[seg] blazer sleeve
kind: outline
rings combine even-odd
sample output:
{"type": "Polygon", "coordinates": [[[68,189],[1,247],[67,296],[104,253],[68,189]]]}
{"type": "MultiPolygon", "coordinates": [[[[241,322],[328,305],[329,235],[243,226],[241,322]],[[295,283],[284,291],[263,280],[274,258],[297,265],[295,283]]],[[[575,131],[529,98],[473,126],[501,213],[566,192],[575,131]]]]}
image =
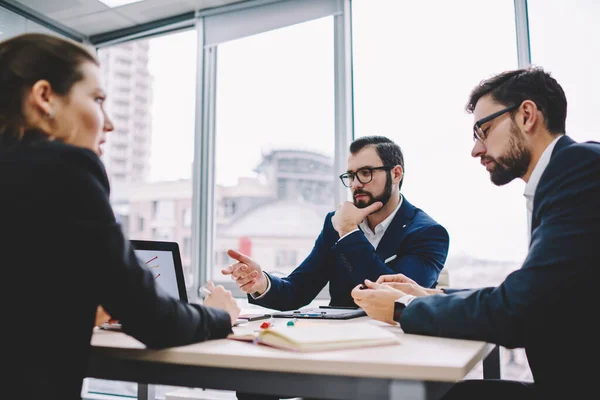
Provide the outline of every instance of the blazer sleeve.
{"type": "Polygon", "coordinates": [[[539,330],[541,336],[546,329],[557,329],[556,321],[562,321],[564,326],[574,329],[564,321],[572,321],[577,325],[586,320],[586,306],[593,302],[590,295],[589,282],[598,276],[597,250],[600,240],[600,146],[574,145],[563,150],[554,156],[543,175],[536,193],[534,211],[540,223],[533,231],[528,255],[521,268],[511,273],[499,286],[417,298],[403,312],[399,321],[403,330],[408,333],[478,340],[496,343],[508,348],[524,347],[532,329],[539,330]]]}
{"type": "Polygon", "coordinates": [[[61,223],[67,225],[65,240],[72,250],[70,255],[81,261],[81,267],[74,277],[78,284],[87,285],[92,294],[110,314],[121,322],[124,331],[152,348],[182,345],[227,336],[231,331],[231,321],[228,313],[223,310],[183,302],[170,296],[156,285],[153,275],[149,270],[141,266],[115,218],[109,200],[109,186],[104,167],[95,154],[77,149],[64,155],[56,173],[61,183],[56,187],[55,196],[59,199],[57,207],[63,211],[58,214],[66,216],[61,223]]]}
{"type": "Polygon", "coordinates": [[[339,241],[332,249],[334,253],[346,266],[347,270],[355,284],[361,284],[366,278],[375,281],[382,275],[402,273],[415,281],[423,287],[433,287],[436,283],[447,256],[449,245],[449,236],[445,228],[438,224],[430,224],[422,227],[408,234],[403,238],[402,249],[398,254],[398,259],[388,265],[377,255],[375,250],[362,232],[357,231],[339,241]]]}
{"type": "Polygon", "coordinates": [[[333,265],[334,260],[331,256],[330,245],[327,245],[333,240],[331,231],[327,229],[332,214],[330,214],[326,217],[323,229],[319,235],[311,252],[308,256],[289,276],[282,278],[269,274],[271,282],[271,286],[268,292],[263,295],[260,299],[254,299],[249,294],[248,299],[251,304],[257,304],[268,308],[280,310],[294,310],[303,307],[311,302],[325,286],[331,278],[332,273],[331,269],[333,265]]]}

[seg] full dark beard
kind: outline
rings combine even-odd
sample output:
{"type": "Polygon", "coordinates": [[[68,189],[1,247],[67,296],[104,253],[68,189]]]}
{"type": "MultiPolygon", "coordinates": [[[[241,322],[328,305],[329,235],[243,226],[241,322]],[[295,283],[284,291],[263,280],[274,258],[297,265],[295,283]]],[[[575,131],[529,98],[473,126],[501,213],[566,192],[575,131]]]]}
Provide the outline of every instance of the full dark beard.
{"type": "Polygon", "coordinates": [[[513,179],[522,177],[526,173],[531,161],[531,151],[525,147],[524,141],[514,123],[511,129],[511,137],[509,143],[510,148],[506,155],[500,157],[494,160],[494,167],[490,172],[490,176],[491,180],[495,185],[500,186],[504,185],[512,181],[513,179]]]}
{"type": "Polygon", "coordinates": [[[362,190],[358,190],[353,193],[354,201],[354,205],[358,208],[365,208],[378,201],[382,202],[383,206],[390,200],[392,192],[392,180],[390,171],[386,171],[386,183],[384,191],[380,196],[373,197],[371,193],[362,190]],[[354,198],[358,194],[369,196],[369,200],[367,201],[362,200],[358,201],[354,198]]]}

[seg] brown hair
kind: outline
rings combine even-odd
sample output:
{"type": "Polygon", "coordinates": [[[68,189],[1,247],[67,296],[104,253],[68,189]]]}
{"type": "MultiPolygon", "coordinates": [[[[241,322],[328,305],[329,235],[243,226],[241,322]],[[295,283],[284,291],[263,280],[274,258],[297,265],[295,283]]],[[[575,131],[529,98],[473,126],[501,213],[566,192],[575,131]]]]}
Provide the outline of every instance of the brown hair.
{"type": "Polygon", "coordinates": [[[74,41],[47,34],[27,33],[0,42],[0,143],[6,144],[21,140],[28,129],[23,110],[23,106],[28,89],[41,79],[49,82],[53,91],[60,95],[67,95],[74,84],[83,79],[83,75],[79,68],[82,63],[88,61],[99,65],[99,61],[93,52],[85,46],[74,41]]]}
{"type": "MultiPolygon", "coordinates": [[[[506,71],[481,82],[472,91],[466,107],[466,112],[473,113],[476,105],[480,98],[490,94],[492,99],[505,106],[519,105],[524,101],[528,99],[536,103],[537,108],[544,114],[544,122],[549,132],[555,135],[564,134],[567,114],[567,100],[564,90],[552,75],[541,67],[533,65],[523,69],[506,71]]],[[[513,116],[516,111],[512,111],[513,116]]]]}

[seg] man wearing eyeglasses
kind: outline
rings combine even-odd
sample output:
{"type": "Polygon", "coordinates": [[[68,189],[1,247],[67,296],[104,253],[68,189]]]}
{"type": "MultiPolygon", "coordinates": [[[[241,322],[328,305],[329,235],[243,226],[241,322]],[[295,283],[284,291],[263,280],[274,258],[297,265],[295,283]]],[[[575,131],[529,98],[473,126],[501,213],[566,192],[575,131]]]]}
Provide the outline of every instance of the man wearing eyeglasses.
{"type": "Polygon", "coordinates": [[[375,280],[382,275],[401,272],[428,288],[435,287],[447,256],[449,239],[446,229],[421,210],[413,206],[400,192],[404,176],[404,160],[400,147],[389,139],[381,136],[371,136],[357,139],[351,145],[347,171],[340,176],[341,182],[352,191],[353,201],[345,202],[326,216],[323,229],[311,253],[288,277],[280,278],[263,272],[259,264],[245,255],[231,249],[227,253],[238,262],[222,270],[222,274],[231,275],[243,292],[249,294],[250,303],[280,310],[294,310],[309,304],[328,283],[331,299],[330,306],[357,307],[350,294],[353,287],[368,278],[375,280]]]}
{"type": "Polygon", "coordinates": [[[598,334],[591,324],[598,314],[599,297],[594,287],[599,278],[600,214],[600,142],[577,143],[565,134],[567,102],[563,89],[553,77],[541,68],[531,68],[505,72],[483,82],[473,90],[467,108],[475,117],[472,156],[479,158],[495,185],[503,185],[519,177],[526,183],[525,192],[530,237],[529,252],[521,268],[513,272],[498,286],[476,290],[446,289],[442,291],[425,287],[402,274],[381,276],[376,282],[365,281],[366,289],[358,285],[352,292],[354,300],[373,318],[401,326],[406,333],[486,341],[510,348],[525,347],[534,383],[502,380],[466,380],[454,385],[443,399],[576,399],[587,398],[598,389],[595,383],[597,368],[591,367],[597,360],[598,334]]]}

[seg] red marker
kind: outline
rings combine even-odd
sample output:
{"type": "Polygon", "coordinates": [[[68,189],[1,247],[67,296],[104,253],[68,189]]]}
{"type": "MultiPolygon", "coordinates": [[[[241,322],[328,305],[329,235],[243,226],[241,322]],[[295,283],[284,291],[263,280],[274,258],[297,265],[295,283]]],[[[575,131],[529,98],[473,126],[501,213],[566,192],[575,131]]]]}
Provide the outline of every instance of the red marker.
{"type": "Polygon", "coordinates": [[[268,322],[263,322],[260,326],[261,329],[265,329],[270,327],[271,325],[271,323],[267,321],[268,322]]]}

